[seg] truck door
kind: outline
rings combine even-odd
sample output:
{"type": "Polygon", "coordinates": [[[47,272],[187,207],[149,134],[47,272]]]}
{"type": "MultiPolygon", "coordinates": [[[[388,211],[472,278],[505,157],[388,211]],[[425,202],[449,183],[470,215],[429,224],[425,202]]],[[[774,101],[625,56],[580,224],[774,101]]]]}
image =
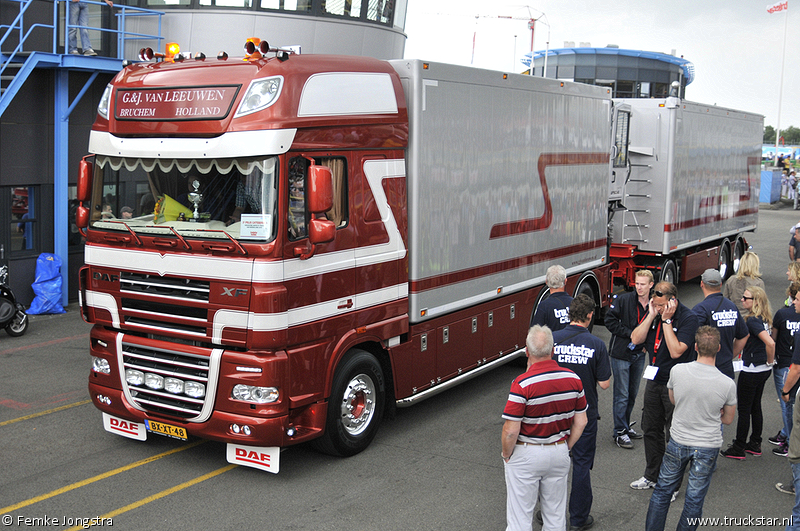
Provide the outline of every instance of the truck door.
{"type": "Polygon", "coordinates": [[[336,226],[334,241],[312,246],[308,238],[308,227],[310,215],[306,202],[306,187],[310,162],[307,157],[296,155],[288,158],[287,201],[287,231],[284,255],[286,261],[285,280],[289,296],[288,305],[289,313],[298,315],[301,321],[307,322],[312,312],[315,320],[337,317],[355,310],[354,233],[349,223],[348,164],[346,158],[333,156],[315,157],[315,164],[330,167],[333,179],[333,207],[323,215],[336,226]],[[305,312],[305,317],[299,315],[305,312]]]}
{"type": "Polygon", "coordinates": [[[631,109],[629,105],[614,102],[612,109],[612,155],[610,165],[610,178],[609,201],[622,201],[626,182],[630,175],[631,168],[628,153],[631,109]]]}

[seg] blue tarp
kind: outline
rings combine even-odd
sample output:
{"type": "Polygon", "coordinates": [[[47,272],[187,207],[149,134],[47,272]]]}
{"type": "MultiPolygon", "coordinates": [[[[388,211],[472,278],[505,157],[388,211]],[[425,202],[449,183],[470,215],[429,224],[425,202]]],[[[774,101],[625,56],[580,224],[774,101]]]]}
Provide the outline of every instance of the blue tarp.
{"type": "Polygon", "coordinates": [[[32,286],[35,296],[30,308],[26,311],[29,315],[66,313],[61,303],[62,297],[62,280],[60,271],[62,263],[61,258],[57,255],[46,253],[42,253],[37,259],[35,280],[32,286]]]}

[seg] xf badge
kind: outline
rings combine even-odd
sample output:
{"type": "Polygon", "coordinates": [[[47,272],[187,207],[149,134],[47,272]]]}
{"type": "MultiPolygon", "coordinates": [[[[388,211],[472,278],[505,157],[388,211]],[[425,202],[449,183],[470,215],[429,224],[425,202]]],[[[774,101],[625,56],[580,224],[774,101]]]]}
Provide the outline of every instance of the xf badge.
{"type": "Polygon", "coordinates": [[[235,297],[242,296],[246,296],[248,292],[248,289],[233,288],[229,288],[223,287],[222,289],[223,291],[221,295],[226,296],[235,297]]]}

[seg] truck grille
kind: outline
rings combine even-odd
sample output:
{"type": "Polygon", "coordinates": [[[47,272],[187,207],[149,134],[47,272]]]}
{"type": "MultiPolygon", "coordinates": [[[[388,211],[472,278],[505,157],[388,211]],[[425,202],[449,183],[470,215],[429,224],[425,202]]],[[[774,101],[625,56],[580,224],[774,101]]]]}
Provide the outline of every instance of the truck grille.
{"type": "Polygon", "coordinates": [[[120,278],[120,292],[128,293],[166,297],[191,301],[209,302],[210,282],[183,278],[163,277],[155,275],[126,272],[122,272],[120,278]]]}
{"type": "Polygon", "coordinates": [[[199,337],[207,337],[208,308],[207,304],[209,300],[210,286],[209,282],[183,278],[168,277],[128,272],[122,272],[120,278],[120,290],[122,294],[146,296],[147,299],[123,297],[121,303],[125,325],[181,333],[199,337]],[[192,306],[185,305],[190,302],[192,306]]]}
{"type": "Polygon", "coordinates": [[[216,392],[219,363],[222,353],[221,349],[211,350],[208,356],[187,353],[172,349],[159,348],[122,341],[120,354],[121,380],[128,399],[138,408],[165,416],[174,417],[189,421],[200,422],[207,420],[211,413],[216,392]],[[205,390],[202,396],[190,396],[184,392],[170,392],[164,386],[130,383],[138,375],[146,376],[148,380],[171,379],[172,383],[182,382],[197,389],[198,385],[204,386],[205,390]]]}

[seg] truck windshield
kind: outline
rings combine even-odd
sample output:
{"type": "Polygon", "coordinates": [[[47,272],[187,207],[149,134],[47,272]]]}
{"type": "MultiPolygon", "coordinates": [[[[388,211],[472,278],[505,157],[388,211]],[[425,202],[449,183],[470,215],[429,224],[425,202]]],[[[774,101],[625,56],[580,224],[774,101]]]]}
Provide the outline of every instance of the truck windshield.
{"type": "Polygon", "coordinates": [[[144,159],[131,159],[97,156],[93,181],[91,226],[95,229],[127,231],[164,235],[178,232],[181,236],[203,238],[233,238],[241,240],[269,241],[275,238],[277,214],[278,158],[274,157],[242,159],[184,160],[144,159]]]}

